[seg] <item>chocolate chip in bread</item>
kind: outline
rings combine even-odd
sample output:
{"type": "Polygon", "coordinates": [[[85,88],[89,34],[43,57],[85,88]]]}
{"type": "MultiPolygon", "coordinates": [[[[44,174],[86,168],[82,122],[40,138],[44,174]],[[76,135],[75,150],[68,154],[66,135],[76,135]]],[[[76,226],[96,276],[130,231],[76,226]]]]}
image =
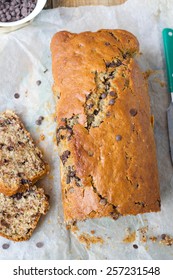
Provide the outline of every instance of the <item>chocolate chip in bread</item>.
{"type": "Polygon", "coordinates": [[[32,186],[31,188],[23,193],[17,193],[10,197],[0,193],[0,235],[9,239],[16,241],[22,241],[26,240],[30,238],[42,214],[46,214],[49,208],[48,197],[44,194],[44,190],[40,187],[32,186]]]}
{"type": "Polygon", "coordinates": [[[54,81],[53,91],[57,99],[57,112],[56,117],[58,125],[57,132],[57,139],[58,149],[61,161],[61,176],[63,200],[65,220],[68,222],[83,219],[110,216],[115,219],[120,215],[136,214],[160,210],[160,196],[157,163],[153,129],[151,122],[151,112],[147,84],[142,72],[134,58],[135,54],[139,52],[139,43],[134,35],[124,30],[100,30],[96,32],[85,32],[76,34],[65,31],[58,32],[54,36],[51,43],[53,75],[54,81]]]}
{"type": "Polygon", "coordinates": [[[10,196],[18,192],[24,191],[32,185],[44,175],[48,172],[48,165],[44,162],[42,153],[36,145],[35,145],[31,136],[22,123],[19,118],[15,113],[10,111],[7,111],[0,114],[0,192],[6,195],[10,196]]]}

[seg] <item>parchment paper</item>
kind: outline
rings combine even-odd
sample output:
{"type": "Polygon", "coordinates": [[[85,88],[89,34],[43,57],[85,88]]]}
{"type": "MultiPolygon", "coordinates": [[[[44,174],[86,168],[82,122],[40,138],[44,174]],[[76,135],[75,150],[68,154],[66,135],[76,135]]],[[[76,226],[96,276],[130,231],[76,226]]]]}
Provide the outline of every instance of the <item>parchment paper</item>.
{"type": "Polygon", "coordinates": [[[45,156],[51,167],[51,173],[38,184],[44,186],[51,199],[51,208],[47,216],[42,218],[31,239],[26,242],[16,243],[0,237],[0,259],[173,259],[173,246],[166,246],[158,242],[162,233],[173,236],[173,168],[170,160],[166,119],[166,111],[169,101],[166,84],[161,33],[163,27],[173,27],[173,0],[165,1],[152,0],[148,1],[129,0],[121,6],[107,7],[101,7],[58,8],[53,10],[43,11],[31,24],[24,28],[14,32],[0,36],[0,111],[7,109],[13,109],[19,114],[39,146],[44,150],[45,156]],[[64,224],[63,219],[59,170],[59,161],[55,141],[55,131],[56,125],[54,120],[55,104],[51,89],[52,83],[50,45],[51,38],[56,31],[67,30],[73,32],[81,32],[87,30],[95,31],[102,28],[119,28],[128,30],[135,34],[139,40],[142,54],[140,63],[143,70],[152,69],[156,71],[149,78],[152,111],[155,117],[155,133],[157,148],[162,204],[162,212],[133,216],[120,217],[117,221],[107,218],[84,221],[77,224],[79,230],[73,233],[67,230],[64,224]],[[84,232],[103,239],[104,243],[91,244],[89,249],[76,238],[84,232]],[[127,235],[127,229],[135,235],[126,242],[122,241],[127,235]],[[40,115],[45,117],[41,126],[37,126],[35,122],[40,115]],[[148,227],[142,242],[140,228],[148,227]],[[7,250],[1,249],[4,243],[11,244],[7,250]],[[40,248],[35,247],[37,242],[43,242],[44,246],[40,248]],[[157,237],[156,243],[150,240],[151,235],[157,237]],[[40,134],[45,134],[45,141],[40,141],[40,134]],[[20,95],[19,100],[13,97],[17,91],[20,95]],[[40,87],[36,83],[37,79],[42,81],[40,87]],[[133,248],[134,243],[138,245],[138,249],[133,248]]]}

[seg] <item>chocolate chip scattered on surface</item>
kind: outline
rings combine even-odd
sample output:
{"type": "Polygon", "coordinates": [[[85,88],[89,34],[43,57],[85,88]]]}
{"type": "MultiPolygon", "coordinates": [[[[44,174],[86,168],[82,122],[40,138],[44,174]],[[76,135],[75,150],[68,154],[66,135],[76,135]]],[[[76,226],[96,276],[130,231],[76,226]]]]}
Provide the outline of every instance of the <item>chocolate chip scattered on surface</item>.
{"type": "Polygon", "coordinates": [[[18,99],[20,97],[19,93],[15,93],[14,96],[14,98],[18,99]]]}
{"type": "Polygon", "coordinates": [[[37,80],[36,83],[38,86],[41,85],[41,81],[39,80],[37,80]]]}
{"type": "Polygon", "coordinates": [[[2,246],[3,249],[5,250],[9,248],[11,246],[7,243],[4,243],[2,246]]]}
{"type": "Polygon", "coordinates": [[[36,119],[36,124],[39,125],[41,125],[44,119],[43,115],[42,117],[41,115],[38,119],[37,121],[36,119]]]}
{"type": "Polygon", "coordinates": [[[42,242],[37,242],[36,245],[37,248],[42,248],[44,245],[44,243],[42,242]]]}

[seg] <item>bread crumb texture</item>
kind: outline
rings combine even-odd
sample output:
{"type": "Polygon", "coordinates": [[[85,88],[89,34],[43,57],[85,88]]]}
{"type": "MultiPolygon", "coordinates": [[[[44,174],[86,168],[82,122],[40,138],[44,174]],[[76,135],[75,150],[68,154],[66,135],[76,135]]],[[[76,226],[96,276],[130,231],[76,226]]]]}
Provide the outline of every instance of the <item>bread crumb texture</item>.
{"type": "Polygon", "coordinates": [[[23,193],[18,193],[10,197],[0,193],[0,235],[9,239],[16,241],[21,241],[29,239],[31,235],[37,224],[41,214],[46,214],[49,208],[49,204],[48,199],[44,192],[43,188],[37,188],[36,186],[32,186],[30,189],[23,193]]]}
{"type": "Polygon", "coordinates": [[[44,162],[42,153],[34,143],[30,135],[26,130],[19,118],[15,113],[10,111],[5,112],[0,114],[0,192],[6,195],[10,196],[18,192],[24,191],[36,182],[40,178],[47,173],[48,169],[48,165],[44,162]]]}
{"type": "Polygon", "coordinates": [[[125,30],[101,30],[97,32],[86,32],[75,34],[64,31],[56,33],[53,38],[51,44],[54,84],[53,88],[54,94],[57,99],[57,120],[58,124],[56,136],[61,163],[61,176],[65,221],[70,222],[78,220],[108,216],[116,220],[121,215],[136,214],[160,210],[160,199],[156,155],[147,84],[143,74],[133,57],[139,50],[139,45],[135,36],[125,30]]]}

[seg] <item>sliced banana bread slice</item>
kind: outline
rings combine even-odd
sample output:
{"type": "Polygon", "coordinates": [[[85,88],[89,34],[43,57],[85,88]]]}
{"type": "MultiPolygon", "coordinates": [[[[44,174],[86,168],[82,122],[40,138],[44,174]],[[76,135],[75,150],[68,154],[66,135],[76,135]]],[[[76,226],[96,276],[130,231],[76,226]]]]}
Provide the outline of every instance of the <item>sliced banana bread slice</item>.
{"type": "Polygon", "coordinates": [[[0,114],[0,192],[6,195],[10,196],[18,192],[23,192],[32,185],[45,174],[48,170],[48,165],[44,162],[42,153],[34,143],[29,132],[27,131],[17,115],[11,111],[7,111],[0,114]]]}
{"type": "Polygon", "coordinates": [[[22,241],[26,240],[30,238],[37,224],[41,214],[46,214],[49,208],[48,197],[44,193],[43,188],[38,188],[35,186],[33,186],[24,193],[18,193],[10,197],[0,193],[0,235],[9,239],[16,241],[22,241]]]}

